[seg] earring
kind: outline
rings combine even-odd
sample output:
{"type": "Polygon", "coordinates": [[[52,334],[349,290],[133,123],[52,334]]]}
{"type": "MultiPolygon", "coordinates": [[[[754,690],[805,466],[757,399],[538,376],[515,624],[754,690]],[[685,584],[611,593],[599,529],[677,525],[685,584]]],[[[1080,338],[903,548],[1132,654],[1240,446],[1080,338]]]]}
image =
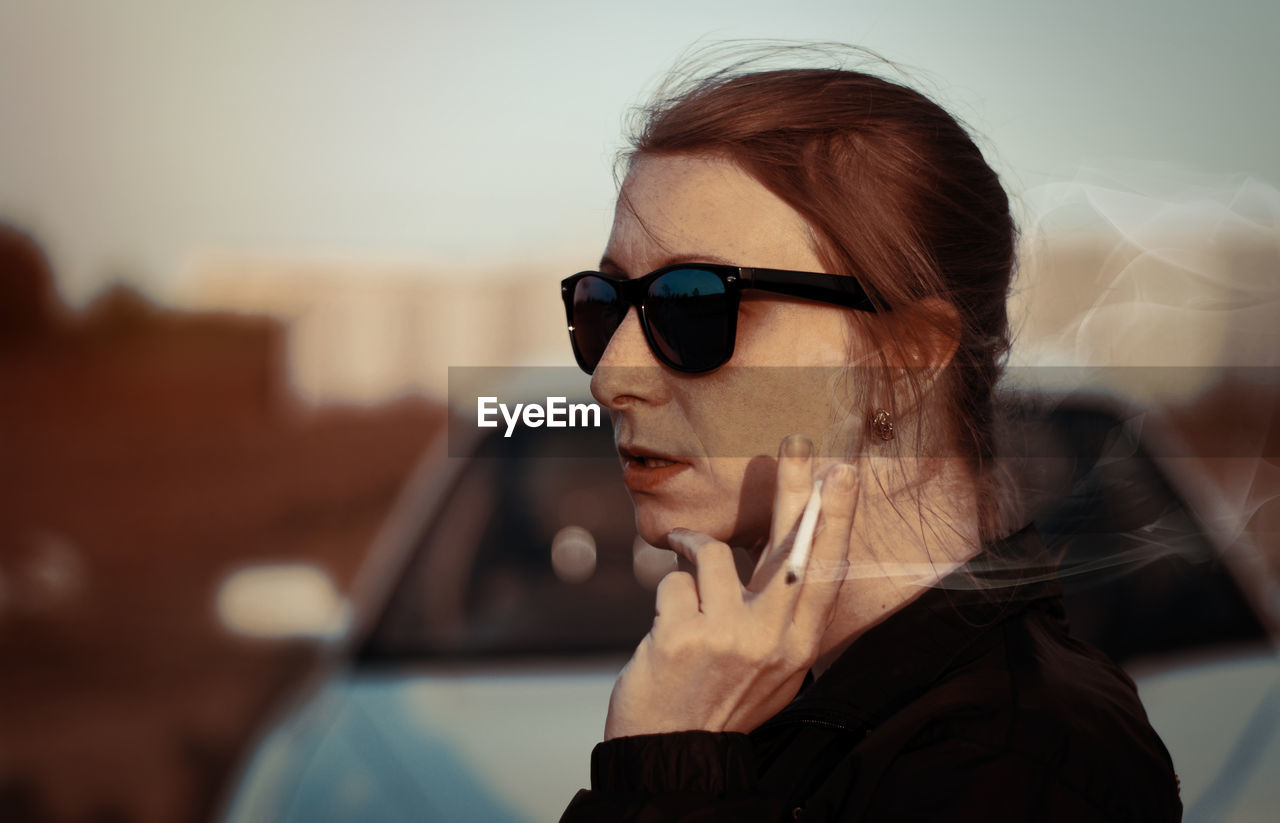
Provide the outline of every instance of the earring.
{"type": "Polygon", "coordinates": [[[869,424],[873,432],[884,441],[889,441],[893,439],[895,435],[894,421],[892,415],[888,410],[881,408],[877,408],[870,419],[869,424]]]}

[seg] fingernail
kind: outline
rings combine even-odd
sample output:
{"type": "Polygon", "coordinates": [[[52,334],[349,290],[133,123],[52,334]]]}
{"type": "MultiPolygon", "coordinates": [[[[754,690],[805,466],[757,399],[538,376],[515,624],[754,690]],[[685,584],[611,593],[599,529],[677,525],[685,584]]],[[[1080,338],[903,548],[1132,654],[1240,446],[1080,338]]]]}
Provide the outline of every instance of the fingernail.
{"type": "Polygon", "coordinates": [[[812,443],[808,438],[802,435],[790,435],[783,441],[783,454],[788,457],[797,458],[806,458],[810,456],[812,452],[812,443]]]}
{"type": "Polygon", "coordinates": [[[855,471],[853,465],[841,463],[835,466],[829,473],[826,483],[836,491],[845,492],[851,490],[854,484],[855,471]]]}
{"type": "Polygon", "coordinates": [[[678,527],[670,531],[667,536],[668,542],[675,542],[683,545],[687,545],[691,535],[691,531],[687,529],[678,527]]]}

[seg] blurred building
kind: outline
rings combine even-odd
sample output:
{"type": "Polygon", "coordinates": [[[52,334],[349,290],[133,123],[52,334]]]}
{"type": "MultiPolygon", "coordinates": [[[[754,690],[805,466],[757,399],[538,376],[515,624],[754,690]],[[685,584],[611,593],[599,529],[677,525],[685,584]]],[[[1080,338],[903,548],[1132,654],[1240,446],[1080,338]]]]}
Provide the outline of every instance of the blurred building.
{"type": "Polygon", "coordinates": [[[358,409],[301,409],[282,379],[284,331],[275,318],[173,311],[122,285],[105,290],[84,312],[70,312],[56,297],[53,272],[37,240],[0,221],[0,644],[5,699],[0,702],[0,821],[89,820],[176,821],[205,819],[248,736],[281,693],[303,677],[315,652],[300,645],[251,644],[227,635],[214,619],[214,591],[225,574],[246,564],[305,560],[325,570],[345,589],[403,479],[442,423],[442,408],[421,401],[358,409]]]}
{"type": "Polygon", "coordinates": [[[176,298],[179,305],[193,311],[222,311],[271,316],[286,327],[285,363],[294,391],[305,401],[367,404],[413,393],[443,398],[447,393],[448,366],[573,365],[557,285],[562,272],[447,272],[416,264],[322,258],[295,258],[223,254],[205,256],[191,266],[183,281],[192,284],[176,298]]]}

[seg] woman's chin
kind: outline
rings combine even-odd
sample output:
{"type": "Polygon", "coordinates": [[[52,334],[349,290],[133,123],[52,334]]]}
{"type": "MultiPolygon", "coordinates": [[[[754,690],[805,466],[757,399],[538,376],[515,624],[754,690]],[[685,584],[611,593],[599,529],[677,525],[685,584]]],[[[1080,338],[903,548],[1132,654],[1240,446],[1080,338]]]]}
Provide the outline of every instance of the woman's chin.
{"type": "Polygon", "coordinates": [[[641,538],[654,547],[669,549],[668,536],[673,529],[680,528],[705,534],[734,546],[745,545],[737,524],[730,513],[713,513],[676,511],[642,503],[636,505],[636,529],[641,538]]]}
{"type": "Polygon", "coordinates": [[[658,548],[665,549],[671,549],[667,538],[671,530],[677,528],[693,528],[686,519],[679,523],[675,518],[653,513],[637,507],[636,516],[636,530],[640,537],[647,543],[658,548]]]}

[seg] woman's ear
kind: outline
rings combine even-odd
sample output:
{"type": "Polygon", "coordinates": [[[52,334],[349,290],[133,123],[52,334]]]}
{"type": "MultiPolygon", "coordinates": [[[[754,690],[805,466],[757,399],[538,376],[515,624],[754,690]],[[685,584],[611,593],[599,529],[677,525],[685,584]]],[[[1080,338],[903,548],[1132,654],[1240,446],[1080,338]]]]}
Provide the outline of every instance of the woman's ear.
{"type": "Polygon", "coordinates": [[[939,372],[947,367],[954,356],[960,341],[960,325],[958,312],[952,304],[936,296],[930,296],[914,303],[911,308],[911,315],[916,321],[914,330],[905,337],[908,342],[908,356],[914,361],[908,365],[915,367],[929,367],[939,372]]]}
{"type": "MultiPolygon", "coordinates": [[[[883,408],[900,428],[899,441],[911,431],[912,420],[917,426],[923,408],[929,405],[927,401],[959,349],[961,328],[959,313],[952,304],[940,298],[931,296],[871,317],[865,337],[865,345],[879,363],[865,368],[862,389],[867,392],[866,397],[849,397],[852,406],[870,401],[870,405],[858,413],[873,415],[883,408]]],[[[849,365],[857,366],[861,360],[849,365]]]]}
{"type": "Polygon", "coordinates": [[[887,353],[889,366],[898,368],[943,370],[951,361],[959,345],[960,333],[959,315],[954,306],[940,298],[931,295],[883,316],[892,324],[891,338],[894,342],[887,353]]]}
{"type": "Polygon", "coordinates": [[[903,309],[894,311],[896,351],[891,357],[890,365],[902,369],[894,383],[909,382],[920,399],[929,394],[954,357],[960,343],[960,324],[958,312],[952,304],[936,296],[932,296],[916,301],[903,309]]]}

